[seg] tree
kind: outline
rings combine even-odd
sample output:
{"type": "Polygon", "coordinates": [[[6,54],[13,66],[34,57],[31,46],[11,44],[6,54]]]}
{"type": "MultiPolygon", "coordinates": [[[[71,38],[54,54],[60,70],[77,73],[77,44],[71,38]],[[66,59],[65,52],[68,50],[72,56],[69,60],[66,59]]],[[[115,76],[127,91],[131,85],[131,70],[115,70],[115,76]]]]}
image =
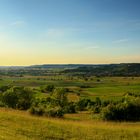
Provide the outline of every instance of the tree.
{"type": "Polygon", "coordinates": [[[31,89],[23,87],[13,87],[11,88],[5,92],[3,93],[2,98],[3,103],[9,107],[21,109],[25,110],[29,108],[30,108],[32,102],[33,96],[33,91],[31,89]]]}
{"type": "Polygon", "coordinates": [[[5,85],[1,86],[0,85],[0,90],[1,92],[5,92],[7,90],[11,88],[11,86],[5,85]]]}
{"type": "Polygon", "coordinates": [[[55,86],[53,85],[48,85],[41,87],[41,91],[44,92],[52,92],[55,88],[55,86]]]}
{"type": "Polygon", "coordinates": [[[52,97],[60,107],[65,107],[63,106],[67,105],[68,102],[66,90],[65,88],[57,88],[57,90],[56,88],[52,94],[52,97]]]}

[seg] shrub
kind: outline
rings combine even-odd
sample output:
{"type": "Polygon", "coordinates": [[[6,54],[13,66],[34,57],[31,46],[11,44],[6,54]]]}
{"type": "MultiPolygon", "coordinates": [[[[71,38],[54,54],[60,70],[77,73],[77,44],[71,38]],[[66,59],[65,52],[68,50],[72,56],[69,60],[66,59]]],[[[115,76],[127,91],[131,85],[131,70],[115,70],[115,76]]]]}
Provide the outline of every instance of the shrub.
{"type": "Polygon", "coordinates": [[[95,105],[97,106],[101,106],[102,103],[100,98],[98,97],[96,97],[95,100],[95,105]]]}
{"type": "Polygon", "coordinates": [[[80,99],[76,104],[76,110],[78,111],[82,111],[86,110],[88,106],[91,102],[91,100],[86,98],[82,98],[84,99],[80,99]]]}
{"type": "Polygon", "coordinates": [[[90,88],[92,86],[86,85],[80,85],[80,88],[90,88]]]}
{"type": "Polygon", "coordinates": [[[71,103],[68,103],[68,105],[64,107],[64,112],[67,113],[76,113],[76,106],[73,102],[69,102],[71,103]]]}
{"type": "Polygon", "coordinates": [[[11,86],[5,85],[4,86],[0,86],[0,91],[3,92],[4,92],[11,88],[11,86]]]}
{"type": "Polygon", "coordinates": [[[92,113],[97,114],[101,112],[101,106],[96,106],[92,108],[92,113]]]}
{"type": "Polygon", "coordinates": [[[51,92],[55,89],[54,85],[48,85],[40,87],[41,88],[41,92],[47,93],[45,92],[51,92]]]}
{"type": "Polygon", "coordinates": [[[112,101],[106,100],[104,101],[102,101],[102,107],[105,107],[109,105],[112,101]]]}
{"type": "Polygon", "coordinates": [[[64,113],[61,107],[46,107],[46,108],[42,106],[34,107],[33,105],[29,110],[30,113],[34,115],[42,116],[53,117],[63,117],[64,113]]]}
{"type": "Polygon", "coordinates": [[[23,87],[13,87],[11,88],[2,94],[2,102],[9,107],[14,108],[16,108],[24,110],[29,109],[32,103],[33,95],[33,91],[30,89],[23,87]]]}
{"type": "Polygon", "coordinates": [[[2,97],[2,102],[9,107],[14,108],[16,108],[16,105],[18,101],[17,95],[13,92],[10,90],[9,90],[5,92],[2,97]]]}
{"type": "Polygon", "coordinates": [[[34,115],[42,116],[45,112],[45,109],[42,107],[36,107],[32,106],[29,110],[30,113],[34,115]]]}
{"type": "Polygon", "coordinates": [[[115,104],[117,105],[109,104],[105,109],[104,107],[102,114],[103,112],[103,119],[108,120],[112,120],[127,121],[136,121],[140,120],[140,102],[139,104],[140,99],[136,99],[130,102],[126,102],[115,104]]]}
{"type": "Polygon", "coordinates": [[[63,117],[64,113],[63,109],[60,107],[56,107],[54,108],[47,108],[45,111],[44,115],[48,117],[63,117]]]}
{"type": "Polygon", "coordinates": [[[102,80],[98,79],[95,81],[99,82],[102,80]]]}
{"type": "Polygon", "coordinates": [[[54,102],[58,104],[55,105],[62,107],[62,108],[67,105],[68,101],[66,90],[65,88],[58,88],[56,89],[55,89],[51,96],[52,98],[53,100],[54,98],[54,102]]]}
{"type": "Polygon", "coordinates": [[[5,105],[1,100],[0,103],[0,107],[5,107],[5,105]]]}

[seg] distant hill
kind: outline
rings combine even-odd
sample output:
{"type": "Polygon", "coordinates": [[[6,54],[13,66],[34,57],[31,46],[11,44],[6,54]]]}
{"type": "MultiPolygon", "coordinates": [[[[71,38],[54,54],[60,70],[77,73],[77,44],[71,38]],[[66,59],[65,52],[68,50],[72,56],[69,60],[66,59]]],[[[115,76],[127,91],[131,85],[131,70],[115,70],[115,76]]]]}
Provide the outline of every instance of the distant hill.
{"type": "Polygon", "coordinates": [[[84,75],[88,75],[103,76],[140,76],[140,63],[123,63],[119,64],[115,64],[101,65],[96,65],[96,67],[94,66],[87,66],[79,67],[75,69],[69,69],[62,71],[65,73],[70,73],[77,74],[79,73],[84,75]]]}
{"type": "Polygon", "coordinates": [[[30,68],[47,68],[51,69],[49,68],[54,69],[52,68],[59,69],[73,69],[81,67],[95,67],[99,65],[87,64],[44,64],[42,65],[34,65],[27,67],[30,68]]]}
{"type": "Polygon", "coordinates": [[[123,63],[119,64],[98,64],[94,65],[90,64],[53,64],[35,65],[23,67],[21,66],[0,67],[0,75],[20,76],[25,75],[33,75],[35,76],[60,74],[73,75],[92,76],[140,76],[140,63],[123,63]]]}

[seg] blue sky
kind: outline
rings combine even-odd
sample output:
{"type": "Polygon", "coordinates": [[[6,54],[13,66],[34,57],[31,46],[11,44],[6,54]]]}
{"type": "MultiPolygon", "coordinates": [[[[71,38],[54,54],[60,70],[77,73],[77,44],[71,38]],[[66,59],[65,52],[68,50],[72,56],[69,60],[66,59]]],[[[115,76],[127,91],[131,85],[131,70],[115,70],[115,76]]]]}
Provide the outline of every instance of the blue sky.
{"type": "Polygon", "coordinates": [[[0,65],[20,65],[43,64],[51,63],[55,64],[60,63],[86,63],[90,64],[105,63],[137,62],[140,62],[140,0],[0,0],[0,58],[1,60],[0,65]]]}

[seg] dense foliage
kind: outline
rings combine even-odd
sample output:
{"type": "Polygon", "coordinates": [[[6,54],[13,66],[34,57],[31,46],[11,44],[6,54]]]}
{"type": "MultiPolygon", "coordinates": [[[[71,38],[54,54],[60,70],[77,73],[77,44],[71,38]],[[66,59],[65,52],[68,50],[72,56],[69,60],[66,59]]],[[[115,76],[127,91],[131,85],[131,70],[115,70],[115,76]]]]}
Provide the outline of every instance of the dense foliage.
{"type": "Polygon", "coordinates": [[[110,104],[105,108],[104,108],[102,112],[103,114],[103,119],[108,120],[126,121],[139,121],[140,119],[140,98],[137,98],[132,101],[127,101],[120,103],[122,102],[115,104],[117,105],[111,104],[110,104]]]}
{"type": "Polygon", "coordinates": [[[138,63],[134,64],[136,63],[131,63],[129,64],[117,64],[103,65],[83,66],[79,67],[75,69],[70,69],[64,70],[64,73],[73,73],[71,74],[75,75],[92,76],[90,75],[95,76],[140,76],[140,64],[138,63]]]}
{"type": "Polygon", "coordinates": [[[33,91],[31,89],[23,87],[11,87],[11,88],[4,92],[2,95],[1,99],[4,104],[9,107],[16,108],[20,109],[25,110],[29,108],[30,108],[31,105],[33,100],[32,101],[33,97],[33,91]]]}
{"type": "Polygon", "coordinates": [[[33,89],[25,87],[19,86],[1,86],[0,89],[0,106],[8,107],[16,109],[25,110],[29,110],[30,113],[36,115],[40,116],[55,117],[62,117],[66,113],[76,113],[80,111],[90,111],[92,115],[98,114],[101,117],[105,120],[126,121],[139,121],[140,119],[140,94],[138,93],[133,93],[129,92],[123,95],[122,99],[121,99],[117,101],[111,100],[102,100],[98,97],[97,97],[93,100],[92,100],[88,98],[79,97],[79,100],[74,102],[69,100],[68,98],[69,90],[68,88],[55,88],[54,85],[47,85],[42,87],[39,88],[41,89],[33,89]],[[44,93],[48,92],[48,94],[44,93]]]}

